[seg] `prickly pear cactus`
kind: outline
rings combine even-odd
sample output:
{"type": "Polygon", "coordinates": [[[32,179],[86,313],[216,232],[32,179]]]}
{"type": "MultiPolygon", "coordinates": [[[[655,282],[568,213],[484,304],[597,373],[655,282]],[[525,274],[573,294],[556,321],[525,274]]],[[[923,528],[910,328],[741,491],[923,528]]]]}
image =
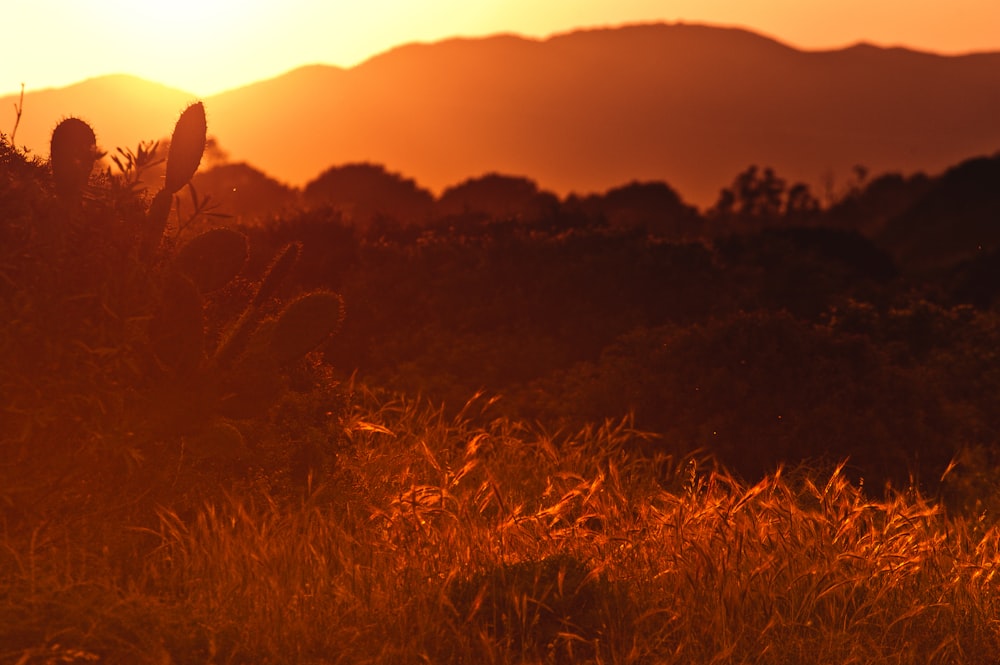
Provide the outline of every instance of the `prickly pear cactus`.
{"type": "Polygon", "coordinates": [[[220,344],[215,357],[216,363],[221,367],[229,367],[242,354],[246,351],[251,339],[258,331],[262,318],[265,304],[275,296],[281,283],[286,279],[298,259],[301,248],[300,243],[291,243],[284,247],[265,272],[249,305],[237,321],[233,324],[220,344]]]}
{"type": "Polygon", "coordinates": [[[78,198],[87,184],[96,160],[99,156],[94,131],[86,122],[78,118],[70,117],[60,122],[52,133],[50,147],[50,158],[54,184],[57,194],[64,199],[71,200],[78,198]]]}
{"type": "Polygon", "coordinates": [[[247,263],[248,255],[248,243],[245,235],[231,229],[217,228],[208,231],[192,239],[181,248],[174,259],[174,266],[194,282],[202,294],[208,294],[223,288],[239,275],[247,263]]]}
{"type": "Polygon", "coordinates": [[[143,240],[142,255],[148,259],[159,244],[165,231],[174,195],[184,187],[194,175],[200,163],[207,140],[207,126],[204,107],[200,101],[191,105],[182,113],[175,126],[167,159],[165,183],[163,189],[156,194],[147,215],[147,223],[143,240]]]}
{"type": "Polygon", "coordinates": [[[207,123],[204,107],[201,101],[188,106],[178,119],[171,140],[167,161],[164,189],[172,194],[178,193],[193,177],[203,156],[207,138],[207,123]]]}
{"type": "Polygon", "coordinates": [[[277,320],[270,337],[269,350],[272,356],[279,365],[285,365],[301,358],[319,346],[322,342],[339,329],[344,317],[343,299],[337,294],[329,291],[318,291],[306,294],[291,302],[283,311],[277,320]]]}
{"type": "Polygon", "coordinates": [[[286,279],[292,268],[298,260],[301,253],[301,244],[293,241],[283,248],[268,268],[253,300],[253,306],[259,306],[275,295],[280,284],[286,279]]]}
{"type": "MultiPolygon", "coordinates": [[[[102,312],[110,313],[109,329],[141,320],[141,329],[127,365],[134,384],[129,389],[137,396],[134,418],[156,441],[186,441],[194,459],[229,459],[245,456],[247,449],[240,421],[258,418],[280,399],[295,365],[337,331],[344,317],[343,300],[330,290],[303,294],[283,304],[278,298],[301,254],[299,242],[284,246],[254,286],[240,280],[249,259],[247,236],[232,229],[217,228],[204,232],[177,248],[164,235],[176,194],[190,182],[202,160],[207,133],[205,108],[200,102],[190,105],[180,116],[172,134],[163,187],[146,206],[141,191],[134,194],[129,212],[115,222],[114,247],[125,245],[108,268],[103,266],[90,292],[131,294],[127,302],[103,303],[102,312]],[[242,293],[246,300],[241,313],[229,321],[210,320],[213,305],[242,293]]],[[[59,124],[52,134],[51,165],[54,188],[60,197],[75,203],[69,214],[98,218],[127,208],[108,205],[91,211],[87,205],[100,203],[99,182],[109,183],[94,178],[94,199],[80,200],[99,155],[94,132],[83,120],[68,118],[59,124]]],[[[103,227],[81,224],[92,237],[101,237],[103,227]]],[[[127,195],[132,197],[136,178],[128,179],[127,195]]]]}

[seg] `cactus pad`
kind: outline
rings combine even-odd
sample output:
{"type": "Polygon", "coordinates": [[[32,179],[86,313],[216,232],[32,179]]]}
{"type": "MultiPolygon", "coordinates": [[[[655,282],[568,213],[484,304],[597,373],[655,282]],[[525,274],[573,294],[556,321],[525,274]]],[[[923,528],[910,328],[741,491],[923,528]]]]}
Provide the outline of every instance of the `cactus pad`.
{"type": "Polygon", "coordinates": [[[181,115],[176,124],[172,137],[167,159],[164,189],[175,194],[188,183],[194,175],[200,163],[206,144],[207,123],[203,104],[198,102],[189,106],[181,115]]]}
{"type": "Polygon", "coordinates": [[[81,191],[87,183],[95,161],[99,155],[96,145],[96,137],[92,128],[83,120],[71,117],[59,122],[52,134],[50,148],[51,167],[57,192],[61,195],[73,195],[81,191]]]}
{"type": "Polygon", "coordinates": [[[195,237],[182,247],[176,256],[175,264],[178,269],[192,280],[203,294],[218,290],[230,283],[244,268],[248,255],[247,236],[233,230],[220,228],[210,230],[195,237]]]}
{"type": "Polygon", "coordinates": [[[270,351],[273,358],[280,364],[286,364],[302,357],[320,345],[324,340],[338,329],[344,317],[343,301],[339,295],[329,291],[319,291],[304,295],[290,303],[278,318],[273,331],[270,343],[270,351]]]}
{"type": "Polygon", "coordinates": [[[253,307],[258,307],[274,295],[282,282],[287,276],[297,261],[301,252],[301,243],[295,242],[286,245],[274,260],[266,272],[252,303],[253,307]]]}

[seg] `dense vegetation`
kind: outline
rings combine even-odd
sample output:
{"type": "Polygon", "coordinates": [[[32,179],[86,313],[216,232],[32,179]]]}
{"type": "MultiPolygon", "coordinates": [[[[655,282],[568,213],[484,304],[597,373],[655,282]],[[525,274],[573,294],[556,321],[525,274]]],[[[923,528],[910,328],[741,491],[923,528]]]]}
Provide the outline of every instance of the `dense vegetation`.
{"type": "Polygon", "coordinates": [[[751,168],[738,176],[709,211],[697,212],[664,183],[634,183],[597,195],[560,200],[525,179],[493,175],[463,183],[435,198],[410,181],[368,164],[330,170],[299,195],[238,164],[194,176],[180,122],[164,165],[150,145],[117,152],[115,167],[90,174],[96,148],[83,130],[83,151],[48,165],[0,140],[0,600],[0,663],[175,663],[202,662],[989,663],[1000,649],[996,524],[1000,379],[996,159],[972,160],[938,177],[864,176],[822,206],[803,185],[787,186],[772,170],[751,168]]]}

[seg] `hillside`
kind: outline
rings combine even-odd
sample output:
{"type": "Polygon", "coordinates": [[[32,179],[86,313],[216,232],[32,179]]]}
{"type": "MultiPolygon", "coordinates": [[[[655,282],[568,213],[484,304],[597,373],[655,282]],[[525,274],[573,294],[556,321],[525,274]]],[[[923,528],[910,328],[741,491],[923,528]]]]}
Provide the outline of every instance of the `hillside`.
{"type": "MultiPolygon", "coordinates": [[[[704,206],[713,203],[720,189],[750,163],[768,164],[788,179],[809,182],[818,193],[830,179],[843,183],[858,162],[874,172],[940,171],[968,156],[993,153],[1000,145],[1000,53],[948,57],[861,44],[844,50],[805,52],[743,30],[692,25],[653,24],[575,32],[540,41],[508,35],[401,46],[349,69],[315,65],[207,99],[212,131],[235,160],[247,160],[288,184],[302,185],[333,164],[370,160],[407,174],[435,191],[490,170],[525,175],[557,193],[601,191],[634,179],[665,180],[689,201],[704,206]]],[[[93,94],[99,79],[67,90],[27,94],[19,140],[45,155],[48,131],[60,115],[78,113],[108,130],[99,138],[106,147],[152,137],[165,123],[139,106],[151,96],[93,94]],[[109,101],[102,109],[81,100],[89,97],[109,101]]],[[[169,114],[181,106],[184,94],[173,90],[167,103],[158,97],[154,106],[169,114]]]]}

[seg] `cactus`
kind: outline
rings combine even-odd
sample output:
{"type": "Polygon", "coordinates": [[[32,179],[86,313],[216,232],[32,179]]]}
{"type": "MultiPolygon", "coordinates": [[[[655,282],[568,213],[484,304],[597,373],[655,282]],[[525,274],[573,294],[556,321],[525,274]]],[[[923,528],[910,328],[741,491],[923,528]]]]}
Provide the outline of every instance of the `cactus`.
{"type": "Polygon", "coordinates": [[[266,271],[250,304],[228,333],[216,352],[215,360],[221,367],[229,366],[238,356],[244,352],[253,334],[257,331],[262,315],[261,308],[277,291],[281,283],[287,276],[298,259],[301,247],[300,243],[289,243],[281,251],[266,271]]]}
{"type": "Polygon", "coordinates": [[[252,304],[257,307],[267,300],[274,296],[280,283],[285,279],[300,256],[302,243],[294,242],[286,245],[279,253],[267,270],[254,298],[252,304]]]}
{"type": "Polygon", "coordinates": [[[53,130],[50,147],[50,158],[53,177],[57,193],[68,200],[77,198],[87,184],[96,159],[100,156],[96,144],[96,137],[92,128],[84,121],[78,118],[71,117],[63,120],[53,130]]]}
{"type": "MultiPolygon", "coordinates": [[[[128,321],[147,321],[144,339],[136,340],[133,349],[142,354],[133,365],[139,382],[132,387],[146,392],[139,417],[157,436],[180,437],[188,442],[194,459],[230,460],[245,459],[246,446],[241,432],[225,418],[256,418],[279,400],[287,386],[282,374],[336,331],[344,316],[341,296],[329,291],[309,292],[293,300],[275,316],[277,296],[300,256],[302,245],[294,241],[281,249],[265,272],[244,309],[212,353],[206,330],[217,331],[217,326],[206,326],[206,296],[218,302],[213,294],[233,283],[248,261],[247,236],[230,229],[212,229],[193,238],[174,252],[167,251],[172,244],[162,242],[175,195],[190,181],[199,166],[206,143],[205,107],[195,102],[181,114],[172,136],[163,188],[155,194],[145,211],[135,205],[95,208],[94,212],[127,211],[122,221],[135,221],[139,235],[120,234],[127,244],[119,244],[128,272],[107,274],[128,283],[134,277],[137,289],[151,288],[157,296],[150,301],[147,291],[138,291],[143,296],[122,304],[122,311],[135,305],[142,311],[128,310],[128,321]],[[137,376],[142,368],[153,370],[149,376],[137,376]]],[[[78,201],[98,155],[94,132],[83,120],[68,118],[53,130],[51,166],[57,194],[71,201],[78,201]]],[[[133,193],[138,180],[130,179],[123,191],[133,193]]],[[[79,206],[76,212],[89,215],[89,207],[79,206]]],[[[105,308],[116,317],[118,308],[105,308]]],[[[139,196],[126,203],[140,203],[139,196]]]]}
{"type": "Polygon", "coordinates": [[[281,366],[303,357],[317,347],[340,327],[344,316],[343,300],[339,295],[328,291],[318,291],[303,295],[289,304],[278,318],[270,339],[269,350],[271,355],[281,366]]]}
{"type": "Polygon", "coordinates": [[[140,249],[141,256],[145,259],[149,258],[160,243],[165,230],[169,214],[173,201],[173,195],[165,190],[161,190],[154,197],[147,212],[147,223],[144,229],[140,249]]]}
{"type": "Polygon", "coordinates": [[[174,260],[175,267],[187,276],[195,283],[203,295],[220,289],[228,284],[243,270],[248,258],[247,238],[244,234],[228,229],[219,228],[210,230],[192,239],[179,250],[174,260]]]}
{"type": "Polygon", "coordinates": [[[206,144],[207,123],[204,107],[201,101],[188,106],[177,121],[171,140],[167,161],[164,190],[174,194],[181,190],[193,177],[200,163],[206,144]]]}
{"type": "Polygon", "coordinates": [[[158,245],[165,230],[174,195],[187,184],[194,175],[202,157],[206,143],[207,127],[203,103],[199,102],[191,105],[182,113],[175,126],[167,159],[165,185],[156,195],[147,214],[147,222],[141,250],[143,258],[148,258],[158,245]]]}

